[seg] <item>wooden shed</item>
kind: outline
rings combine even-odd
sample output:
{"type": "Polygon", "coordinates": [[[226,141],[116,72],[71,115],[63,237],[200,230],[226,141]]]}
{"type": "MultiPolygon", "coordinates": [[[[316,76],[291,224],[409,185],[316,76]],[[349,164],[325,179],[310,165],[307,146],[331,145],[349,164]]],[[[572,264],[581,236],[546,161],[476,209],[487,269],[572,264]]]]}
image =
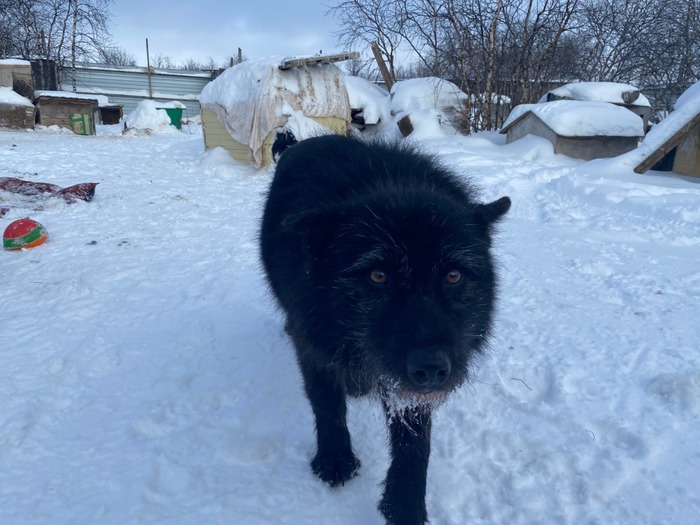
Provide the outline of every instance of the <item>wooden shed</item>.
{"type": "Polygon", "coordinates": [[[18,94],[8,87],[0,87],[0,128],[19,129],[33,129],[35,121],[35,106],[26,98],[18,94]]]}
{"type": "Polygon", "coordinates": [[[649,131],[634,157],[634,172],[642,174],[649,170],[672,171],[682,175],[700,177],[700,82],[696,82],[687,89],[676,101],[674,110],[658,124],[649,131]]]}
{"type": "Polygon", "coordinates": [[[332,62],[354,58],[356,53],[284,59],[277,57],[241,63],[228,69],[205,87],[200,96],[201,114],[205,148],[223,147],[237,160],[261,168],[273,162],[277,154],[289,145],[310,136],[325,133],[346,134],[351,117],[350,106],[343,74],[332,62]]]}
{"type": "Polygon", "coordinates": [[[513,109],[500,132],[507,135],[507,144],[531,134],[551,141],[555,153],[583,160],[614,157],[635,149],[644,133],[642,119],[627,109],[605,102],[562,101],[520,105],[513,109]]]}
{"type": "Polygon", "coordinates": [[[73,131],[79,134],[92,135],[96,133],[95,124],[101,122],[100,117],[98,99],[85,95],[80,95],[68,92],[54,91],[37,91],[35,101],[38,123],[47,126],[56,125],[73,131]]]}

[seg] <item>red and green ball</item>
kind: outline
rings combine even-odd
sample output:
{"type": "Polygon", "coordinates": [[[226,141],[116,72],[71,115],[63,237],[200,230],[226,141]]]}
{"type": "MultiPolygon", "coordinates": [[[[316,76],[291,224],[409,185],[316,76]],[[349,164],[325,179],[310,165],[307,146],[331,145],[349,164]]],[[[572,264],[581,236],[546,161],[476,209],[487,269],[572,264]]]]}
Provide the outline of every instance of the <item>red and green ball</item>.
{"type": "Polygon", "coordinates": [[[32,219],[25,218],[11,222],[5,230],[3,236],[3,247],[8,250],[19,250],[25,248],[33,248],[42,244],[48,239],[48,233],[44,226],[32,219]]]}

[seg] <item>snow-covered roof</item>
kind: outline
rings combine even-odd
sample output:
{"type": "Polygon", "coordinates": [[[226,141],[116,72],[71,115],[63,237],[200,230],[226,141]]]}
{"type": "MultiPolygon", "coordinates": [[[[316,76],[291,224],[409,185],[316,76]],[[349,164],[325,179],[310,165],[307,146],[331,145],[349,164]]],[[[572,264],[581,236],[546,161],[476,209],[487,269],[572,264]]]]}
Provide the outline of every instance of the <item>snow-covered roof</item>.
{"type": "Polygon", "coordinates": [[[387,118],[390,113],[390,102],[389,93],[381,87],[361,77],[347,76],[345,78],[351,109],[362,109],[362,114],[366,124],[377,124],[382,117],[387,118]]]}
{"type": "Polygon", "coordinates": [[[515,107],[504,124],[501,132],[505,133],[509,127],[529,113],[536,115],[543,122],[557,134],[564,137],[584,137],[603,136],[636,137],[644,136],[643,120],[637,115],[628,109],[605,102],[589,102],[562,100],[539,104],[523,104],[515,107]]]}
{"type": "Polygon", "coordinates": [[[29,100],[15,92],[9,87],[0,87],[0,104],[8,104],[26,106],[34,106],[29,100]]]}
{"type": "Polygon", "coordinates": [[[338,117],[350,123],[350,105],[342,72],[334,64],[321,64],[297,67],[284,70],[279,69],[280,64],[289,58],[271,57],[263,59],[243,62],[226,70],[217,78],[205,86],[200,95],[200,104],[214,111],[231,136],[239,143],[250,145],[253,165],[260,167],[263,162],[263,145],[266,137],[273,130],[288,127],[298,140],[319,133],[319,125],[309,117],[338,117]]]}
{"type": "Polygon", "coordinates": [[[31,63],[27,60],[15,59],[0,59],[0,67],[15,67],[19,66],[26,67],[31,67],[31,63]]]}
{"type": "Polygon", "coordinates": [[[110,104],[107,96],[95,94],[86,94],[64,91],[58,91],[40,90],[35,92],[35,97],[46,96],[46,97],[69,98],[88,100],[96,100],[99,106],[105,106],[110,104]]]}
{"type": "MultiPolygon", "coordinates": [[[[549,91],[540,102],[545,102],[549,93],[556,96],[578,101],[591,101],[608,102],[616,104],[627,104],[623,99],[623,93],[628,92],[638,92],[638,88],[629,84],[610,82],[580,82],[567,84],[549,91]]],[[[637,99],[628,105],[641,106],[650,106],[649,100],[644,95],[640,93],[637,99]]]]}

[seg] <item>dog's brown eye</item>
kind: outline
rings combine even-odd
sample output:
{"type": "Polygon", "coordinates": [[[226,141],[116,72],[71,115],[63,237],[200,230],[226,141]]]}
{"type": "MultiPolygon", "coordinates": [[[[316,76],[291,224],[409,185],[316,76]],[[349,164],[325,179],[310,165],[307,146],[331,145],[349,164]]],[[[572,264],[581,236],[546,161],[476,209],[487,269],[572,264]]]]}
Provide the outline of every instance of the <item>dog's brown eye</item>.
{"type": "Polygon", "coordinates": [[[388,280],[388,277],[386,273],[381,270],[374,269],[370,274],[370,278],[373,283],[378,284],[386,284],[388,280]]]}
{"type": "Polygon", "coordinates": [[[452,285],[457,284],[462,280],[462,273],[458,270],[453,270],[447,273],[446,279],[447,283],[452,285]]]}

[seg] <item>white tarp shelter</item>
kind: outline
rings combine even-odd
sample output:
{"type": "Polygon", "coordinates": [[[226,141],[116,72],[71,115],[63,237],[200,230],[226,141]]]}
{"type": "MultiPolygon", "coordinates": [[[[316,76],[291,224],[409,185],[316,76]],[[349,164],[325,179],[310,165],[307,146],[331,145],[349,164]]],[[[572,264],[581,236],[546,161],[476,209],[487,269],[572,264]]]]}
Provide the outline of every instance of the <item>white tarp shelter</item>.
{"type": "Polygon", "coordinates": [[[291,133],[297,141],[324,133],[345,133],[351,118],[350,105],[343,74],[334,64],[311,57],[307,58],[287,59],[273,57],[265,59],[244,62],[228,69],[204,88],[200,96],[206,148],[224,146],[237,160],[246,161],[259,168],[269,163],[272,159],[270,149],[277,133],[291,133]]]}

